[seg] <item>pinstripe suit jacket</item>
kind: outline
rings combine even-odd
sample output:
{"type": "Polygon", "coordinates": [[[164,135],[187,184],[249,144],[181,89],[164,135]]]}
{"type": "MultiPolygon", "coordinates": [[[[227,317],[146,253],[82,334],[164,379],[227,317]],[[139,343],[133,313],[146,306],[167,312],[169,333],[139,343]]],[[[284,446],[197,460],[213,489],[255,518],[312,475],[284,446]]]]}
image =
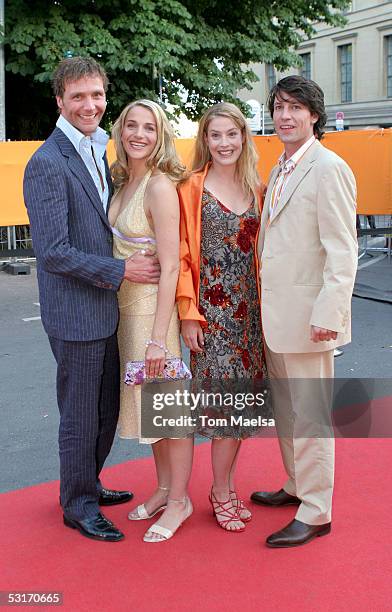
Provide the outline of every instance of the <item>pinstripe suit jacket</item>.
{"type": "MultiPolygon", "coordinates": [[[[70,141],[60,129],[56,128],[51,135],[32,157],[26,167],[24,179],[24,197],[30,221],[34,250],[36,255],[42,322],[48,335],[64,340],[83,341],[109,337],[115,332],[118,321],[117,291],[124,275],[124,261],[117,260],[112,257],[112,236],[106,214],[94,183],[82,159],[70,141]]],[[[105,158],[108,184],[111,190],[111,179],[105,158]]]]}

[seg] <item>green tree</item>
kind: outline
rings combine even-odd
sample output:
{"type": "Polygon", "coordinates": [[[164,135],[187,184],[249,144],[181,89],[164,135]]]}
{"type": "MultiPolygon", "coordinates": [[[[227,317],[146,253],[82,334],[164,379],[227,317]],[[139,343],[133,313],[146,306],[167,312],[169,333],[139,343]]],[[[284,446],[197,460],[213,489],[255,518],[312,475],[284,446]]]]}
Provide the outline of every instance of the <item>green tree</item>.
{"type": "Polygon", "coordinates": [[[141,97],[157,99],[160,92],[164,102],[170,102],[191,118],[197,118],[207,105],[223,99],[238,102],[235,91],[249,87],[257,78],[248,65],[264,61],[272,63],[280,70],[298,62],[294,50],[300,41],[313,33],[312,22],[321,21],[331,24],[343,23],[340,11],[349,3],[345,0],[181,0],[5,0],[5,26],[7,133],[8,138],[41,138],[46,136],[53,124],[56,111],[50,86],[51,74],[58,61],[66,55],[92,55],[104,65],[111,81],[106,122],[110,123],[128,101],[141,97]]]}

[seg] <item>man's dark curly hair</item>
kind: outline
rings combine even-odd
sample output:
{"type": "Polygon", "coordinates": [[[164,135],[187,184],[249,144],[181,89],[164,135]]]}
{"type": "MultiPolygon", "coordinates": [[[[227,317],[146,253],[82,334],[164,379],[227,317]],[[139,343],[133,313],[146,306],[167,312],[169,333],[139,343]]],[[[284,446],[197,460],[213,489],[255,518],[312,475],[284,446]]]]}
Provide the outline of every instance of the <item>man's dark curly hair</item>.
{"type": "Polygon", "coordinates": [[[275,98],[287,94],[294,98],[309,109],[310,112],[318,115],[318,119],[313,128],[314,135],[319,141],[323,136],[324,132],[323,128],[325,127],[327,120],[327,114],[325,108],[323,92],[317,83],[311,80],[298,75],[294,75],[282,78],[271,90],[267,102],[268,108],[272,118],[273,116],[275,98]]]}

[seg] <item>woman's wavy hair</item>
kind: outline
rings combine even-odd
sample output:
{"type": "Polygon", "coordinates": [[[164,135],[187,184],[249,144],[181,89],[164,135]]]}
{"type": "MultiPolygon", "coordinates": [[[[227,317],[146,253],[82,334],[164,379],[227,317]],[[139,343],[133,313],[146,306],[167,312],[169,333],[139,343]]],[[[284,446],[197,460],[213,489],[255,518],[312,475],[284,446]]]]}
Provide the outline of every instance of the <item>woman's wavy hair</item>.
{"type": "Polygon", "coordinates": [[[228,118],[240,129],[243,136],[243,142],[242,151],[237,163],[237,175],[242,185],[244,192],[254,197],[257,204],[261,186],[260,179],[257,168],[258,155],[255,148],[250,130],[245,117],[238,107],[231,103],[223,102],[215,105],[207,109],[202,116],[199,123],[195,146],[192,168],[193,172],[201,171],[211,159],[211,156],[206,139],[210,122],[216,117],[224,117],[228,118]]]}
{"type": "Polygon", "coordinates": [[[157,129],[157,143],[146,163],[147,167],[153,169],[158,169],[174,182],[177,183],[182,179],[185,171],[185,167],[180,161],[177,155],[174,145],[174,133],[165,113],[161,107],[155,102],[144,99],[140,99],[128,104],[123,110],[113,125],[112,132],[116,153],[116,160],[111,167],[111,172],[116,190],[120,188],[128,181],[130,172],[127,155],[124,148],[121,140],[121,136],[128,112],[133,108],[137,106],[143,107],[151,111],[155,118],[157,129]]]}
{"type": "Polygon", "coordinates": [[[321,140],[324,134],[324,128],[327,122],[327,115],[324,102],[324,93],[317,83],[311,80],[298,75],[292,75],[281,79],[271,90],[267,102],[271,118],[273,118],[275,97],[287,94],[291,96],[307,107],[310,112],[318,115],[318,120],[313,126],[313,133],[318,140],[321,140]]]}

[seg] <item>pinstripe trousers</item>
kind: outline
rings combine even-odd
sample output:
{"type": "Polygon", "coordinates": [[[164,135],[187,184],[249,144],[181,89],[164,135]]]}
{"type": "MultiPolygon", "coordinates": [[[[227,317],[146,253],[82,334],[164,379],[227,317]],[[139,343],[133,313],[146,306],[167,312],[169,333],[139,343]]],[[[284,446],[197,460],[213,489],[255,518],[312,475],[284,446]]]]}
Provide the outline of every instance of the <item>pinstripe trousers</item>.
{"type": "Polygon", "coordinates": [[[57,363],[57,398],[60,415],[59,438],[60,478],[60,496],[64,514],[70,519],[81,520],[94,516],[99,512],[98,497],[100,487],[99,474],[110,451],[115,433],[119,411],[119,385],[120,377],[117,338],[115,334],[107,338],[88,341],[66,341],[49,336],[49,341],[57,363]]]}

